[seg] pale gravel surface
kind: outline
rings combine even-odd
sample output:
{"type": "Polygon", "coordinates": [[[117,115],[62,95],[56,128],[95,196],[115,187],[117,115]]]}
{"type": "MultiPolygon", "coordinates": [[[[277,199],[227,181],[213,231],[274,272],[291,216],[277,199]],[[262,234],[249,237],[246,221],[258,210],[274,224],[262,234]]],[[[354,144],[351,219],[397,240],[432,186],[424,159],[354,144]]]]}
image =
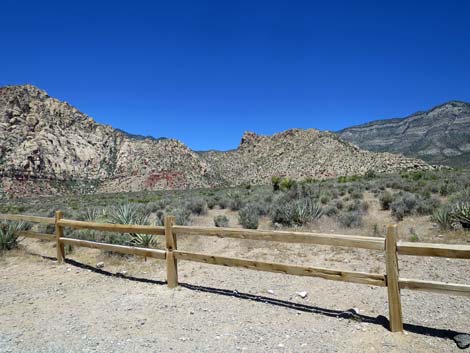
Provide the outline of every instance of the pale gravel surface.
{"type": "MultiPolygon", "coordinates": [[[[405,323],[419,326],[408,326],[407,335],[392,334],[380,324],[379,315],[388,316],[386,289],[324,280],[183,262],[179,263],[180,282],[196,286],[205,286],[213,289],[185,287],[171,290],[164,285],[165,269],[162,261],[108,257],[95,250],[77,249],[69,258],[93,267],[99,260],[107,263],[102,274],[75,263],[59,265],[50,259],[31,254],[53,256],[54,252],[50,244],[29,239],[24,245],[27,251],[14,251],[0,259],[0,352],[238,352],[407,352],[440,353],[460,351],[452,340],[438,337],[450,330],[469,333],[470,309],[468,298],[403,291],[402,296],[405,323]],[[357,307],[366,322],[336,318],[338,312],[357,307]],[[128,276],[151,280],[146,282],[106,275],[126,269],[128,276]],[[295,294],[300,291],[307,291],[308,295],[304,300],[295,294]],[[419,334],[420,329],[431,335],[419,334]],[[301,304],[302,312],[294,304],[301,304]]],[[[266,249],[267,243],[221,239],[195,238],[190,241],[183,238],[178,244],[180,248],[200,251],[204,246],[207,253],[240,256],[285,262],[295,254],[307,254],[290,262],[362,270],[380,269],[383,259],[377,254],[360,251],[331,250],[327,247],[295,247],[291,250],[278,244],[266,249]]],[[[406,258],[401,264],[402,276],[446,280],[468,284],[468,263],[458,260],[406,258]]]]}

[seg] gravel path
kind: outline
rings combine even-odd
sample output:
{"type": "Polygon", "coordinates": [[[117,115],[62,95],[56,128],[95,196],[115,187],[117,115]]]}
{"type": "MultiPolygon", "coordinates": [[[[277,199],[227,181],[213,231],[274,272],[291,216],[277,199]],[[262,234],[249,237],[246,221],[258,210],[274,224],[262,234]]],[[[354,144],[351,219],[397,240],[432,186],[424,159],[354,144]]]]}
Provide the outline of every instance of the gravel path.
{"type": "MultiPolygon", "coordinates": [[[[406,334],[392,334],[385,327],[381,315],[388,316],[386,289],[368,286],[183,262],[178,265],[182,286],[172,290],[166,288],[164,263],[160,261],[108,257],[95,250],[81,249],[69,256],[70,262],[59,266],[53,259],[31,254],[38,253],[49,256],[55,252],[48,244],[33,240],[27,242],[27,251],[14,251],[0,258],[0,352],[258,352],[409,352],[461,352],[450,338],[457,332],[469,332],[469,299],[417,292],[403,291],[402,296],[406,334]],[[342,319],[337,315],[351,308],[357,308],[360,314],[357,319],[342,319]],[[89,266],[105,260],[105,267],[102,271],[89,266]],[[298,293],[305,290],[308,296],[301,298],[298,293]],[[125,269],[125,276],[114,274],[125,269]]],[[[411,257],[402,266],[407,277],[428,278],[431,270],[434,277],[447,278],[464,283],[468,275],[468,263],[434,258],[432,265],[411,257]]],[[[364,261],[364,253],[353,251],[342,253],[317,250],[301,260],[330,267],[335,258],[354,267],[364,261]]],[[[214,239],[211,250],[222,255],[243,253],[269,258],[261,249],[235,241],[228,247],[224,239],[214,239]]],[[[367,262],[370,267],[380,266],[381,258],[373,255],[367,262]]],[[[284,254],[284,248],[272,248],[284,254]]],[[[179,245],[185,246],[184,238],[179,245]]]]}

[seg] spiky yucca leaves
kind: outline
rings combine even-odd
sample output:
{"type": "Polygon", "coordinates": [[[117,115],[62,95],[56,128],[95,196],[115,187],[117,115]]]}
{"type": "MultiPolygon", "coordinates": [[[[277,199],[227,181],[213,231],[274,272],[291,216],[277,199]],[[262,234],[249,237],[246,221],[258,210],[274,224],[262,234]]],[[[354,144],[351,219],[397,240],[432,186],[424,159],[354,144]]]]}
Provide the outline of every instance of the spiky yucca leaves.
{"type": "Polygon", "coordinates": [[[306,198],[299,199],[285,202],[282,198],[278,202],[271,210],[271,216],[272,222],[287,225],[295,224],[296,225],[304,225],[310,222],[312,222],[318,219],[322,216],[323,212],[322,208],[310,198],[306,197],[306,198]]]}
{"type": "MultiPolygon", "coordinates": [[[[110,223],[117,224],[126,224],[149,225],[149,216],[147,212],[137,205],[127,203],[111,208],[108,216],[110,223]]],[[[131,237],[129,245],[140,247],[155,247],[158,243],[156,239],[153,235],[134,233],[129,233],[131,237]]]]}
{"type": "Polygon", "coordinates": [[[19,244],[17,232],[26,230],[30,228],[30,224],[23,222],[12,222],[2,221],[0,224],[0,250],[10,250],[16,247],[19,244]]]}
{"type": "Polygon", "coordinates": [[[102,212],[103,211],[99,208],[96,207],[92,208],[87,208],[83,216],[84,221],[93,222],[94,222],[101,216],[102,212]]]}
{"type": "Polygon", "coordinates": [[[130,244],[137,247],[143,247],[147,248],[154,247],[158,244],[158,242],[155,236],[144,234],[132,234],[132,237],[128,244],[130,244]]]}
{"type": "Polygon", "coordinates": [[[148,213],[144,212],[142,208],[134,204],[126,203],[121,205],[112,207],[109,211],[108,218],[110,223],[117,224],[139,224],[143,225],[148,224],[148,213]]]}
{"type": "Polygon", "coordinates": [[[470,202],[458,202],[454,207],[452,211],[452,220],[461,224],[463,228],[470,228],[470,202]]]}
{"type": "Polygon", "coordinates": [[[431,217],[431,221],[437,223],[439,226],[441,230],[446,230],[451,228],[452,222],[452,214],[448,208],[440,208],[433,213],[431,217]]]}

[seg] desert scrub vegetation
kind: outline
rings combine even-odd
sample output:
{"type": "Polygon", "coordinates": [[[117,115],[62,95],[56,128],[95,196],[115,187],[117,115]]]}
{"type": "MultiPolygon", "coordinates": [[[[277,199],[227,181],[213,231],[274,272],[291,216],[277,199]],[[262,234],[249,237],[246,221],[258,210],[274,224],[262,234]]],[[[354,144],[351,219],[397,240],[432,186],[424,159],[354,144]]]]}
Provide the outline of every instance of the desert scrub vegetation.
{"type": "MultiPolygon", "coordinates": [[[[74,195],[59,197],[46,197],[11,199],[2,199],[0,203],[0,212],[30,214],[53,217],[56,210],[63,210],[66,218],[100,222],[148,222],[152,224],[163,225],[164,215],[174,215],[178,225],[190,225],[196,218],[210,215],[209,222],[221,226],[225,223],[222,219],[215,220],[209,210],[216,209],[236,213],[242,226],[253,227],[264,217],[275,227],[294,227],[307,225],[318,221],[333,222],[339,227],[351,228],[369,225],[368,218],[374,209],[380,208],[379,215],[392,216],[398,222],[414,216],[428,217],[429,221],[450,232],[456,229],[468,230],[468,202],[470,202],[470,170],[437,170],[432,171],[382,175],[370,171],[363,176],[344,176],[322,180],[309,179],[297,180],[275,176],[268,185],[243,185],[235,187],[189,190],[172,190],[106,194],[74,195]],[[128,205],[126,209],[118,210],[123,205],[128,205]]],[[[132,239],[131,235],[98,235],[107,242],[129,243],[132,239]]],[[[96,234],[82,234],[82,236],[99,236],[96,234]]],[[[54,227],[48,227],[46,232],[52,232],[54,227]]]]}
{"type": "Polygon", "coordinates": [[[242,228],[251,229],[257,229],[259,225],[259,212],[258,208],[254,205],[247,205],[238,211],[239,223],[244,227],[242,228]]]}
{"type": "Polygon", "coordinates": [[[270,213],[272,223],[276,223],[289,226],[294,225],[301,226],[319,219],[323,213],[322,207],[310,198],[306,197],[299,199],[290,200],[288,201],[281,197],[272,207],[270,213]]]}
{"type": "Polygon", "coordinates": [[[214,218],[214,225],[217,227],[228,227],[229,221],[229,219],[224,215],[219,215],[215,217],[214,218]]]}
{"type": "Polygon", "coordinates": [[[28,230],[30,228],[30,224],[24,222],[20,222],[2,221],[0,224],[0,251],[4,251],[13,249],[17,247],[19,242],[19,238],[16,232],[28,230]]]}

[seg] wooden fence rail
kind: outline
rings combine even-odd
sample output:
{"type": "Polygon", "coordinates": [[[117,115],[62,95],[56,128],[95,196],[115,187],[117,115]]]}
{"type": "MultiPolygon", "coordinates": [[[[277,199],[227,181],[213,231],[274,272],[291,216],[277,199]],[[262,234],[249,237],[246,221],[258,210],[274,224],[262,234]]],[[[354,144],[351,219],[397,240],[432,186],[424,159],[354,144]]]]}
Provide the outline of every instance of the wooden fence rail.
{"type": "Polygon", "coordinates": [[[422,256],[470,259],[470,246],[427,243],[398,242],[397,225],[387,226],[387,235],[385,239],[373,237],[284,231],[269,231],[223,228],[208,228],[175,225],[175,217],[165,216],[164,227],[137,225],[109,224],[64,219],[61,211],[57,211],[55,218],[39,217],[27,215],[16,215],[0,214],[0,220],[39,223],[55,226],[55,234],[48,234],[29,231],[21,231],[16,234],[21,237],[27,237],[56,242],[58,262],[63,262],[65,258],[64,245],[69,245],[99,249],[114,252],[154,258],[166,261],[167,275],[167,283],[170,288],[178,287],[178,260],[199,262],[209,264],[294,275],[315,277],[331,280],[386,287],[388,294],[390,331],[395,332],[403,332],[403,325],[400,289],[407,289],[470,297],[470,285],[402,278],[399,273],[398,255],[422,256]],[[194,236],[212,236],[226,238],[244,239],[292,243],[323,245],[359,248],[385,252],[386,274],[360,272],[267,262],[182,251],[177,249],[177,239],[179,235],[194,236]],[[165,250],[153,249],[111,244],[68,238],[64,236],[64,228],[83,229],[123,233],[137,233],[165,237],[165,250]]]}

